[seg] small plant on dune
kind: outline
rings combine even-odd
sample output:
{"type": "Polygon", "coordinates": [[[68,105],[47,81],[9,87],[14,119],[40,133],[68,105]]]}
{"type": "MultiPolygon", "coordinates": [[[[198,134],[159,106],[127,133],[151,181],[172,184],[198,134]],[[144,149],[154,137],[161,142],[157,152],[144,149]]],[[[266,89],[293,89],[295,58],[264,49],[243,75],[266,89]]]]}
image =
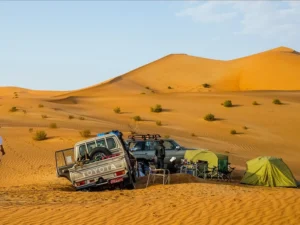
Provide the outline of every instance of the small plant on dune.
{"type": "Polygon", "coordinates": [[[150,91],[153,93],[155,93],[155,91],[153,90],[150,91]]]}
{"type": "Polygon", "coordinates": [[[205,83],[201,85],[205,88],[210,88],[212,86],[209,84],[205,83]]]}
{"type": "Polygon", "coordinates": [[[153,112],[158,113],[163,111],[162,106],[158,104],[155,106],[150,108],[151,112],[153,112]]]}
{"type": "Polygon", "coordinates": [[[255,101],[254,102],[253,100],[252,105],[258,105],[260,104],[255,101]]]}
{"type": "Polygon", "coordinates": [[[212,114],[211,113],[207,114],[204,118],[204,120],[209,121],[214,121],[215,120],[215,116],[212,114]]]}
{"type": "Polygon", "coordinates": [[[143,92],[139,94],[145,95],[147,93],[143,92]]]}
{"type": "Polygon", "coordinates": [[[164,137],[165,139],[169,139],[170,137],[170,135],[165,135],[164,137]]]}
{"type": "Polygon", "coordinates": [[[247,130],[249,128],[247,126],[243,126],[243,129],[247,130]]]}
{"type": "Polygon", "coordinates": [[[162,126],[162,122],[160,121],[156,121],[156,125],[158,126],[162,126]]]}
{"type": "Polygon", "coordinates": [[[33,132],[33,128],[29,128],[29,132],[32,133],[33,132]]]}
{"type": "Polygon", "coordinates": [[[43,108],[45,106],[43,104],[39,104],[38,106],[39,108],[43,108]]]}
{"type": "Polygon", "coordinates": [[[44,119],[48,118],[48,116],[44,114],[40,116],[44,119]]]}
{"type": "Polygon", "coordinates": [[[141,121],[142,120],[140,116],[134,116],[133,119],[135,121],[141,121]]]}
{"type": "Polygon", "coordinates": [[[172,89],[172,87],[170,86],[168,86],[168,89],[172,89]]]}
{"type": "Polygon", "coordinates": [[[25,110],[22,111],[24,112],[22,113],[27,114],[27,111],[25,110]]]}
{"type": "Polygon", "coordinates": [[[10,107],[12,108],[8,111],[12,112],[16,112],[17,111],[17,107],[13,106],[15,107],[10,107]]]}
{"type": "Polygon", "coordinates": [[[36,131],[36,132],[33,138],[34,140],[39,141],[47,139],[47,135],[45,131],[41,130],[40,131],[36,131]]]}
{"type": "Polygon", "coordinates": [[[49,126],[49,128],[56,129],[57,128],[57,124],[55,123],[51,123],[49,126]]]}
{"type": "Polygon", "coordinates": [[[281,105],[283,103],[278,99],[274,99],[273,102],[273,104],[281,105]]]}
{"type": "Polygon", "coordinates": [[[151,88],[148,86],[144,87],[149,90],[151,88]]]}
{"type": "Polygon", "coordinates": [[[87,129],[84,130],[79,132],[82,137],[89,137],[91,135],[91,131],[87,129]]]}
{"type": "Polygon", "coordinates": [[[193,137],[196,137],[196,134],[195,133],[191,133],[192,138],[193,137]]]}
{"type": "Polygon", "coordinates": [[[81,116],[80,118],[79,116],[79,120],[85,120],[85,118],[81,116]]]}
{"type": "Polygon", "coordinates": [[[73,119],[75,117],[73,115],[69,115],[68,117],[69,119],[73,119]]]}
{"type": "Polygon", "coordinates": [[[231,100],[227,100],[223,103],[224,107],[232,107],[233,106],[231,100]]]}
{"type": "Polygon", "coordinates": [[[237,134],[237,131],[236,130],[232,130],[229,132],[233,135],[237,134]]]}
{"type": "Polygon", "coordinates": [[[115,109],[113,110],[116,114],[120,114],[121,112],[121,108],[119,107],[115,107],[117,108],[113,108],[115,109]]]}

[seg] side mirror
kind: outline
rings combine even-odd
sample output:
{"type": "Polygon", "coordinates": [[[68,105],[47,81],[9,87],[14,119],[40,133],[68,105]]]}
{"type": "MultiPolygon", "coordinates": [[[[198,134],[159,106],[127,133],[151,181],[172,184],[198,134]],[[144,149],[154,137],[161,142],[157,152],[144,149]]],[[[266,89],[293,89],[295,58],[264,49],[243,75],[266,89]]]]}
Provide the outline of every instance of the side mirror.
{"type": "Polygon", "coordinates": [[[176,146],[176,150],[181,150],[181,147],[180,146],[176,146]]]}

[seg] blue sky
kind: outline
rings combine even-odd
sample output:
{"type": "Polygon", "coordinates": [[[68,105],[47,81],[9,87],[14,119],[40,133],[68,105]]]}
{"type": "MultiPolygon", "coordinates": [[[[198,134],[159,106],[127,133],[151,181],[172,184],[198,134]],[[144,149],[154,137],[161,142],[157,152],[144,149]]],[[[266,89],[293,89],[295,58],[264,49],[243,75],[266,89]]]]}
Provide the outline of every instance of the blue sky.
{"type": "Polygon", "coordinates": [[[0,86],[17,86],[34,89],[72,90],[89,86],[122,74],[171,53],[182,53],[209,58],[227,60],[244,56],[280,46],[286,46],[300,51],[300,2],[295,1],[289,2],[278,1],[274,2],[242,1],[229,2],[207,1],[99,1],[86,2],[82,1],[60,1],[4,2],[0,1],[0,86]]]}

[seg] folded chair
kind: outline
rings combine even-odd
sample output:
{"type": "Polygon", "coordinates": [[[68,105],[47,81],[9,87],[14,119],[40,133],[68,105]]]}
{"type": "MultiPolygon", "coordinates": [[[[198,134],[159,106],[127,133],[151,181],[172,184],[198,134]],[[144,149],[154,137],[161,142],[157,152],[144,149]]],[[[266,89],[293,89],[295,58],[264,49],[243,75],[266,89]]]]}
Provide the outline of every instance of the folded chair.
{"type": "Polygon", "coordinates": [[[208,167],[208,170],[206,172],[206,177],[209,178],[213,179],[214,178],[218,178],[218,168],[214,166],[215,167],[210,168],[212,167],[208,167]]]}
{"type": "Polygon", "coordinates": [[[225,181],[231,182],[232,178],[232,172],[234,171],[235,167],[232,167],[228,166],[228,170],[226,171],[218,171],[218,179],[227,180],[225,181]]]}
{"type": "Polygon", "coordinates": [[[146,187],[147,188],[150,182],[151,179],[154,184],[156,177],[162,177],[163,179],[163,185],[171,183],[170,182],[170,171],[167,169],[157,169],[153,163],[149,163],[149,170],[147,182],[146,187]]]}

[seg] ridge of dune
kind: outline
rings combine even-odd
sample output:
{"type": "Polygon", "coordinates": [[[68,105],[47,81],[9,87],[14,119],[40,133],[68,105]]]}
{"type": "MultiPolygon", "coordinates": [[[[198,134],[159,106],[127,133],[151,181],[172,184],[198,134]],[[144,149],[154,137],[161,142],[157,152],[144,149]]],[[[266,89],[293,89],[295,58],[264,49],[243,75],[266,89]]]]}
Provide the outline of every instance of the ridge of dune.
{"type": "Polygon", "coordinates": [[[61,98],[73,96],[99,96],[124,94],[155,93],[186,92],[230,91],[277,90],[285,91],[292,90],[300,90],[300,78],[298,74],[300,73],[300,54],[291,48],[280,46],[280,47],[232,60],[225,61],[198,57],[185,54],[170,54],[116,77],[101,83],[85,88],[57,95],[56,98],[61,98]],[[205,83],[211,84],[211,88],[205,88],[201,86],[205,83]]]}

